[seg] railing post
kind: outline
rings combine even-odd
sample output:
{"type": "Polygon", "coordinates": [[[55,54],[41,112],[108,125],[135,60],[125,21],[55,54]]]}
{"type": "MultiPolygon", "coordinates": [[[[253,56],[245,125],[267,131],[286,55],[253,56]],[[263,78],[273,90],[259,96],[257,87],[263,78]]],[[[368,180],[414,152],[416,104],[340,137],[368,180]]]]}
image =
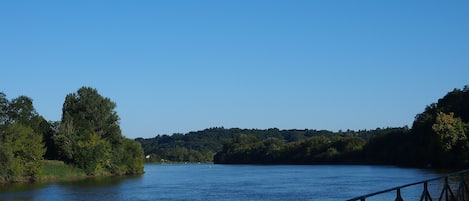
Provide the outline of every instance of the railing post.
{"type": "Polygon", "coordinates": [[[424,189],[421,196],[420,201],[432,201],[431,195],[430,194],[428,190],[428,181],[425,181],[424,184],[424,189]]]}
{"type": "Polygon", "coordinates": [[[396,191],[396,197],[395,201],[403,201],[403,200],[401,196],[401,192],[400,188],[397,188],[396,191]]]}
{"type": "Polygon", "coordinates": [[[452,191],[448,182],[448,176],[445,177],[445,182],[444,187],[441,192],[439,199],[439,201],[442,201],[443,199],[443,194],[445,197],[445,201],[453,200],[457,200],[456,199],[452,191]]]}
{"type": "Polygon", "coordinates": [[[458,190],[458,194],[457,196],[460,201],[469,201],[469,197],[468,196],[469,190],[467,185],[465,181],[464,174],[460,174],[460,179],[461,179],[458,190]]]}

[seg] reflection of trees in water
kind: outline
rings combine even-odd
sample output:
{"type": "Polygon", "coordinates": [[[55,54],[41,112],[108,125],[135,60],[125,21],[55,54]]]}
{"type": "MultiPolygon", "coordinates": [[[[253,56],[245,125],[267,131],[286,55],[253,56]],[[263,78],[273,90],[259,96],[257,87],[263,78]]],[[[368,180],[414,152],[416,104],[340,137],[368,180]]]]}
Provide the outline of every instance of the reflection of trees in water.
{"type": "Polygon", "coordinates": [[[21,201],[35,200],[36,197],[35,192],[45,187],[47,184],[39,182],[36,182],[32,183],[11,183],[3,185],[0,185],[0,200],[3,201],[3,200],[16,201],[16,200],[21,201]]]}
{"type": "Polygon", "coordinates": [[[46,183],[36,182],[32,183],[12,183],[1,185],[0,186],[0,194],[5,193],[15,192],[26,191],[31,191],[43,188],[46,186],[46,183]]]}
{"type": "Polygon", "coordinates": [[[98,197],[100,201],[105,200],[122,200],[124,191],[122,186],[126,184],[140,179],[143,176],[113,176],[109,177],[100,177],[80,179],[71,181],[51,182],[19,183],[13,183],[5,185],[0,185],[0,201],[7,200],[20,200],[22,201],[29,200],[96,200],[98,197]]]}
{"type": "Polygon", "coordinates": [[[141,176],[111,176],[107,177],[95,177],[82,179],[73,181],[69,181],[61,182],[59,184],[64,187],[69,188],[86,188],[93,187],[91,188],[104,187],[110,187],[119,185],[124,182],[141,178],[141,176]]]}
{"type": "Polygon", "coordinates": [[[110,177],[104,177],[88,178],[80,180],[65,182],[60,182],[59,184],[61,188],[60,190],[62,195],[60,195],[60,199],[73,200],[85,200],[90,201],[97,200],[95,201],[110,200],[125,200],[130,195],[125,195],[126,191],[122,188],[127,188],[133,185],[125,185],[133,181],[135,181],[141,178],[141,176],[112,176],[110,177]]]}

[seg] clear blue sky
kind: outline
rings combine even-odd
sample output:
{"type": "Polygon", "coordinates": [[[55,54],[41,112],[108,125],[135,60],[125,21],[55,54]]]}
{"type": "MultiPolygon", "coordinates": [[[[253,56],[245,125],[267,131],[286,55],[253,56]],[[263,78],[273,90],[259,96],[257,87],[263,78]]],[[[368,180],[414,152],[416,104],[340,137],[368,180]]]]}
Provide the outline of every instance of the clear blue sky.
{"type": "Polygon", "coordinates": [[[4,1],[0,2],[0,89],[11,99],[23,94],[33,98],[36,110],[48,120],[60,120],[62,105],[66,94],[75,92],[82,86],[93,86],[104,96],[116,102],[122,130],[127,137],[153,137],[158,134],[182,133],[214,127],[302,129],[353,130],[382,127],[411,125],[416,114],[451,90],[469,84],[469,1],[312,1],[277,1],[271,0],[250,1],[4,1]]]}

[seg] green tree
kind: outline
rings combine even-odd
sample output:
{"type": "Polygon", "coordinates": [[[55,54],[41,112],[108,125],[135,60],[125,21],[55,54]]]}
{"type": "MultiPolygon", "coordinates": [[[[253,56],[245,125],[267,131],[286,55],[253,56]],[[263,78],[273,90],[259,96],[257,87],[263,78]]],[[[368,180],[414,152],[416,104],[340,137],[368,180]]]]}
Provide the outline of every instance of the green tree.
{"type": "Polygon", "coordinates": [[[443,98],[439,99],[437,103],[433,103],[426,107],[424,112],[417,115],[413,124],[411,132],[412,133],[410,141],[413,146],[406,155],[413,159],[415,165],[430,165],[442,167],[451,167],[453,168],[464,164],[456,164],[453,162],[460,159],[449,159],[455,157],[460,157],[464,156],[455,152],[464,153],[466,149],[458,142],[463,142],[463,138],[461,126],[456,125],[462,123],[467,124],[469,121],[469,89],[466,85],[463,90],[457,89],[447,93],[443,98]],[[455,118],[461,119],[455,121],[455,118]],[[451,118],[451,113],[453,113],[451,118]]]}
{"type": "Polygon", "coordinates": [[[99,138],[110,142],[111,145],[118,144],[122,138],[118,120],[120,119],[115,111],[116,104],[108,98],[105,98],[100,95],[97,90],[89,87],[81,87],[76,93],[68,94],[63,105],[62,113],[62,118],[59,131],[54,137],[54,140],[60,155],[63,160],[70,161],[74,160],[76,152],[79,148],[77,143],[80,141],[87,141],[92,134],[96,134],[99,138]]]}
{"type": "Polygon", "coordinates": [[[44,144],[42,142],[42,135],[36,133],[30,128],[16,123],[8,127],[6,136],[4,144],[7,147],[3,149],[3,158],[6,158],[8,160],[3,161],[5,166],[9,169],[9,175],[13,177],[14,179],[22,177],[27,177],[32,179],[36,178],[41,171],[43,163],[43,156],[45,152],[44,144]]]}
{"type": "Polygon", "coordinates": [[[0,126],[5,125],[7,124],[9,120],[8,111],[9,100],[6,98],[6,94],[2,92],[0,92],[0,126]]]}
{"type": "Polygon", "coordinates": [[[77,143],[77,149],[76,154],[74,159],[79,168],[83,168],[88,175],[93,175],[107,172],[104,170],[110,167],[111,163],[111,148],[109,142],[101,139],[97,134],[93,133],[88,136],[86,136],[84,140],[79,140],[77,143]]]}
{"type": "Polygon", "coordinates": [[[466,129],[467,125],[465,125],[460,118],[455,118],[453,113],[446,114],[442,112],[438,112],[436,119],[436,123],[431,127],[437,134],[440,140],[440,145],[444,151],[449,151],[456,148],[456,146],[467,146],[468,142],[467,134],[466,133],[466,129]]]}
{"type": "Polygon", "coordinates": [[[8,177],[10,177],[10,170],[14,159],[13,154],[11,150],[9,145],[2,141],[0,141],[0,181],[3,180],[8,180],[8,177]]]}
{"type": "Polygon", "coordinates": [[[130,174],[141,174],[144,172],[143,165],[144,156],[142,147],[139,143],[133,140],[127,139],[122,140],[122,145],[113,150],[115,152],[112,156],[112,172],[119,175],[130,174]]]}
{"type": "Polygon", "coordinates": [[[34,108],[32,99],[26,96],[21,96],[10,101],[6,97],[5,93],[0,93],[0,177],[7,181],[25,179],[23,178],[34,179],[41,173],[43,158],[45,149],[42,137],[44,131],[48,129],[48,123],[44,124],[45,120],[42,116],[38,115],[34,108]]]}
{"type": "Polygon", "coordinates": [[[85,169],[88,174],[93,174],[100,173],[104,169],[116,174],[132,174],[136,172],[143,173],[143,153],[142,149],[135,146],[122,136],[119,124],[119,118],[115,110],[116,104],[109,99],[100,95],[97,90],[89,87],[82,87],[75,93],[69,94],[66,96],[62,111],[62,119],[60,125],[59,132],[54,136],[54,140],[61,158],[78,166],[85,169]],[[126,160],[122,155],[130,154],[140,158],[137,162],[130,160],[126,160]],[[127,168],[142,169],[142,171],[131,171],[127,168]]]}
{"type": "Polygon", "coordinates": [[[119,118],[115,110],[116,104],[109,99],[101,96],[96,89],[88,87],[82,87],[76,93],[68,94],[63,107],[62,123],[66,123],[71,124],[75,128],[77,132],[81,133],[94,132],[102,138],[116,142],[122,138],[119,123],[119,118]]]}
{"type": "Polygon", "coordinates": [[[15,122],[30,126],[31,124],[31,120],[38,115],[33,106],[33,100],[30,98],[26,96],[18,96],[20,97],[14,99],[9,103],[8,110],[8,117],[15,122]]]}
{"type": "Polygon", "coordinates": [[[60,124],[59,128],[59,132],[55,134],[52,138],[56,147],[58,154],[59,159],[69,162],[72,162],[74,157],[74,152],[78,136],[78,134],[73,123],[71,118],[63,118],[61,123],[60,124]]]}

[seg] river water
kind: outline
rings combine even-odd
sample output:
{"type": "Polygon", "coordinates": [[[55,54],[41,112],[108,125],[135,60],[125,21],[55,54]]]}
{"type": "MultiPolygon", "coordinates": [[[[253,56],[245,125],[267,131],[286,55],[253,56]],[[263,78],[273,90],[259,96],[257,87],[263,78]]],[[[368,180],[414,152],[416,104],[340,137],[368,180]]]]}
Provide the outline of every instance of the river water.
{"type": "MultiPolygon", "coordinates": [[[[14,200],[49,201],[53,200],[114,201],[155,200],[240,200],[244,201],[249,200],[343,200],[385,189],[405,184],[440,176],[437,172],[429,170],[404,168],[389,166],[341,165],[275,165],[271,166],[253,165],[225,165],[203,164],[163,164],[159,165],[145,165],[145,175],[133,177],[119,177],[84,179],[79,181],[26,184],[15,184],[0,186],[0,201],[14,200]]],[[[422,191],[420,187],[402,192],[404,197],[417,198],[422,191]]],[[[375,198],[375,200],[395,200],[392,193],[375,198]]]]}

